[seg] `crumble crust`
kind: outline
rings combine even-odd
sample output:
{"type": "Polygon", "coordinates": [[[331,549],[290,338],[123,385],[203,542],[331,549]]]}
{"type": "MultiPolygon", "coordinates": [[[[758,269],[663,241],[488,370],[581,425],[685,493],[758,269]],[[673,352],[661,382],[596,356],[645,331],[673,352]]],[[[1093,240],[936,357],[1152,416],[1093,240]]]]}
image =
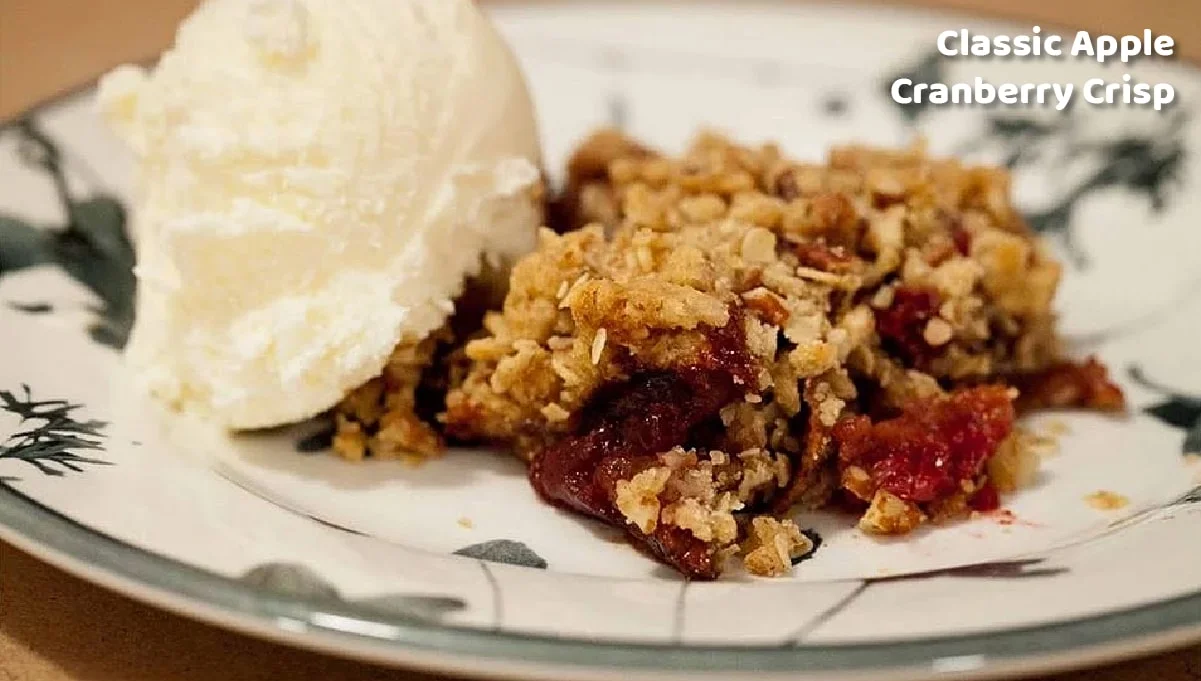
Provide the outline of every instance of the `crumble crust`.
{"type": "Polygon", "coordinates": [[[445,441],[434,427],[417,415],[417,392],[427,369],[432,366],[439,343],[449,342],[453,338],[449,326],[445,326],[421,341],[405,340],[398,344],[389,359],[382,374],[351,392],[334,409],[335,434],[332,443],[334,452],[345,459],[358,461],[370,456],[382,459],[399,459],[414,463],[442,453],[445,441]]]}
{"type": "MultiPolygon", "coordinates": [[[[970,460],[953,490],[907,497],[881,481],[879,461],[841,462],[833,430],[846,418],[875,419],[900,412],[917,401],[937,401],[981,383],[1014,381],[1062,365],[1051,306],[1061,270],[1010,204],[1007,172],[928,157],[921,145],[894,151],[851,146],[833,150],[825,164],[790,162],[774,146],[746,147],[703,133],[680,158],[667,157],[614,132],[601,132],[585,142],[570,162],[568,190],[559,209],[574,231],[542,233],[538,249],[515,266],[503,308],[485,316],[485,334],[465,345],[466,372],[446,397],[445,430],[456,438],[505,444],[530,461],[550,445],[578,432],[597,392],[652,372],[679,372],[700,365],[713,353],[711,330],[738,324],[752,368],[749,380],[718,410],[716,422],[694,426],[685,441],[617,481],[612,503],[636,540],[666,523],[682,528],[709,546],[718,563],[740,542],[748,571],[779,575],[803,544],[799,530],[771,517],[800,504],[814,508],[839,499],[861,505],[860,528],[872,533],[904,533],[924,522],[960,518],[1031,478],[1038,462],[1012,430],[1012,393],[1003,393],[992,449],[970,460]],[[735,459],[726,452],[753,453],[779,472],[767,487],[736,491],[722,474],[735,459]]],[[[1035,393],[1042,403],[1119,403],[1104,376],[1067,370],[1035,393]]]]}
{"type": "MultiPolygon", "coordinates": [[[[514,265],[503,305],[483,316],[482,329],[438,365],[448,389],[438,422],[449,439],[505,445],[531,464],[533,487],[548,501],[624,528],[631,539],[692,578],[714,579],[733,555],[756,575],[783,575],[812,544],[786,515],[794,509],[835,505],[857,512],[864,532],[894,535],[999,507],[999,496],[1029,483],[1039,467],[1034,438],[1013,426],[1016,396],[1018,409],[1076,406],[1119,411],[1124,400],[1099,363],[1072,364],[1061,357],[1051,305],[1061,270],[1010,204],[1007,172],[928,157],[920,144],[903,150],[837,147],[823,165],[788,160],[773,146],[746,147],[703,133],[681,157],[666,156],[607,130],[585,141],[570,162],[568,186],[554,209],[558,231],[543,230],[536,251],[514,265]]],[[[435,455],[444,445],[437,430],[416,416],[416,393],[443,337],[399,346],[383,376],[353,392],[337,408],[336,451],[348,458],[435,455]]]]}

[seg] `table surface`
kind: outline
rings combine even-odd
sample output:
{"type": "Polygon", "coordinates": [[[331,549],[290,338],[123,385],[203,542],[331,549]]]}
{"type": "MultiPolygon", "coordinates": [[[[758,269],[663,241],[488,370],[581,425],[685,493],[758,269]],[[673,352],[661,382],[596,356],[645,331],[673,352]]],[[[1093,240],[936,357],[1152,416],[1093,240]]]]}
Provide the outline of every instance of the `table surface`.
{"type": "MultiPolygon", "coordinates": [[[[0,681],[56,681],[70,679],[93,681],[243,681],[276,679],[338,681],[436,681],[434,676],[401,670],[389,670],[247,638],[146,606],[78,579],[0,542],[0,681]]],[[[151,56],[165,44],[174,25],[196,0],[0,0],[0,122],[33,104],[85,82],[115,63],[151,56]]],[[[1201,61],[1201,2],[1181,0],[1010,0],[1001,7],[989,0],[918,0],[922,4],[1005,13],[1051,24],[1072,25],[1114,34],[1148,28],[1173,34],[1184,58],[1201,61]]],[[[1043,678],[1048,681],[1117,681],[1151,679],[1158,681],[1201,681],[1201,650],[1201,646],[1095,670],[1043,678]]]]}

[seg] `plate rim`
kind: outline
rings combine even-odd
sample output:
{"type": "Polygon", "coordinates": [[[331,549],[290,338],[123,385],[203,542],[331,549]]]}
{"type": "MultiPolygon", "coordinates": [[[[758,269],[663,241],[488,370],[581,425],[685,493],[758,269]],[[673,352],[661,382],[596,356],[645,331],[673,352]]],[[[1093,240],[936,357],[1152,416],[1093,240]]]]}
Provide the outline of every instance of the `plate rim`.
{"type": "Polygon", "coordinates": [[[935,673],[954,673],[960,679],[996,678],[1003,675],[1066,670],[1161,651],[1201,641],[1201,591],[1089,617],[999,631],[889,642],[758,646],[652,644],[584,640],[461,627],[373,611],[347,604],[274,593],[126,542],[70,518],[5,483],[0,483],[0,538],[76,576],[148,604],[232,630],[291,645],[384,664],[493,677],[514,675],[549,679],[680,678],[753,671],[755,677],[866,679],[914,680],[935,673]]]}

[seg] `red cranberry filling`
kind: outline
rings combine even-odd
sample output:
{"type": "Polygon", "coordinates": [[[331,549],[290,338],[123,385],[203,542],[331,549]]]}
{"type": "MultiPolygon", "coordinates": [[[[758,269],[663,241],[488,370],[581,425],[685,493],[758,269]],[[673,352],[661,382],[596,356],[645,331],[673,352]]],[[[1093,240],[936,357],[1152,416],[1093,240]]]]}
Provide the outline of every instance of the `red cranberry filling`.
{"type": "Polygon", "coordinates": [[[533,460],[529,476],[536,491],[547,501],[597,518],[624,529],[663,560],[691,578],[714,579],[720,571],[710,547],[685,529],[660,524],[649,536],[627,522],[615,506],[616,484],[657,463],[656,455],[686,442],[692,430],[718,413],[723,406],[741,395],[754,378],[753,365],[746,351],[741,311],[734,310],[726,327],[709,331],[709,352],[700,364],[669,372],[657,371],[641,373],[625,383],[607,386],[594,397],[586,410],[577,433],[542,450],[533,460]]]}
{"type": "Polygon", "coordinates": [[[887,308],[876,312],[876,328],[885,349],[920,367],[941,352],[926,341],[924,334],[926,323],[936,315],[940,302],[937,292],[926,288],[902,286],[895,289],[892,304],[887,308]]]}
{"type": "Polygon", "coordinates": [[[1015,415],[1008,389],[1003,386],[982,386],[956,391],[945,398],[915,401],[906,407],[900,416],[875,423],[865,416],[854,416],[843,419],[834,427],[833,436],[838,444],[840,461],[844,466],[855,465],[867,470],[876,486],[908,501],[922,503],[948,497],[963,489],[962,483],[975,481],[981,473],[985,462],[995,454],[1000,443],[1012,431],[1015,415]]]}

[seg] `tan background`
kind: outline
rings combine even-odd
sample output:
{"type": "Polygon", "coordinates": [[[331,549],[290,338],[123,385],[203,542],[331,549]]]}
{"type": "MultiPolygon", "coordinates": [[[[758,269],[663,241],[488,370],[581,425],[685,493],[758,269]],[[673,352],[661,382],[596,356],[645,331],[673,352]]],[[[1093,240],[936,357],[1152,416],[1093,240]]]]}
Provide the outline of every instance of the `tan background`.
{"type": "MultiPolygon", "coordinates": [[[[168,41],[176,23],[196,4],[196,0],[0,0],[0,120],[6,119],[32,104],[86,81],[115,64],[156,54],[168,41]]],[[[1201,0],[915,0],[912,4],[956,8],[986,14],[1020,18],[1049,25],[1059,25],[1116,35],[1148,28],[1174,36],[1178,47],[1177,55],[1195,62],[1201,61],[1201,0]]],[[[883,4],[901,4],[895,0],[883,0],[883,4]]],[[[530,0],[491,0],[505,2],[530,0]]]]}
{"type": "MultiPolygon", "coordinates": [[[[0,681],[213,681],[250,681],[284,679],[291,681],[434,681],[434,677],[411,672],[386,670],[249,639],[144,606],[66,574],[0,542],[0,681]]],[[[116,63],[152,56],[168,42],[173,27],[196,0],[0,0],[0,122],[39,102],[84,83],[116,63]]],[[[1180,57],[1201,62],[1201,0],[1007,0],[923,0],[920,4],[960,8],[1115,34],[1150,29],[1175,36],[1180,57]]],[[[1070,675],[1053,677],[1055,681],[1201,681],[1201,646],[1187,650],[1070,675]]]]}

